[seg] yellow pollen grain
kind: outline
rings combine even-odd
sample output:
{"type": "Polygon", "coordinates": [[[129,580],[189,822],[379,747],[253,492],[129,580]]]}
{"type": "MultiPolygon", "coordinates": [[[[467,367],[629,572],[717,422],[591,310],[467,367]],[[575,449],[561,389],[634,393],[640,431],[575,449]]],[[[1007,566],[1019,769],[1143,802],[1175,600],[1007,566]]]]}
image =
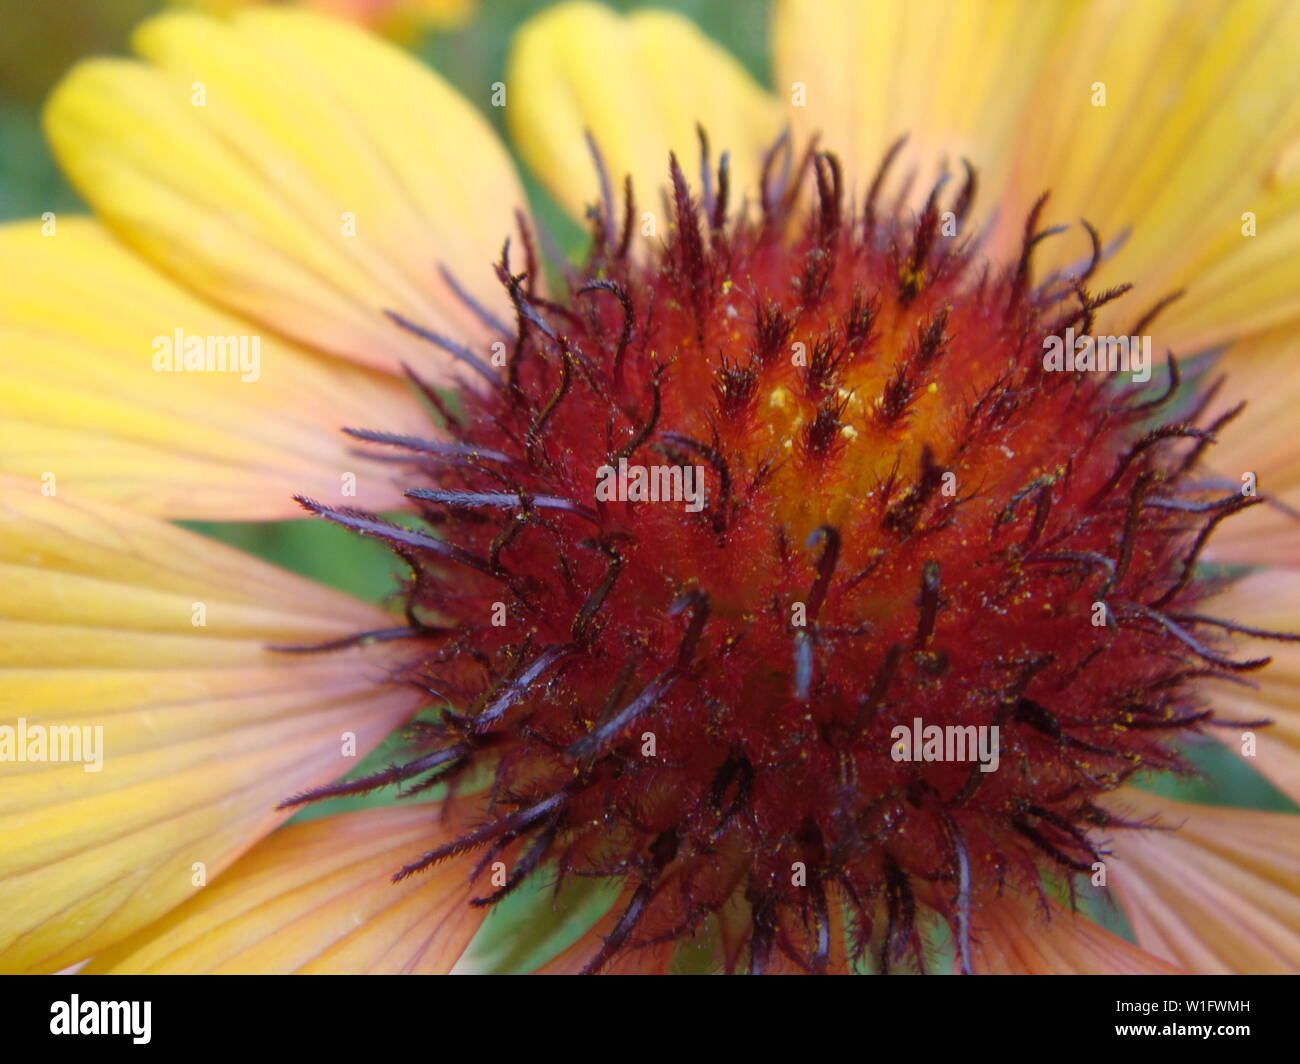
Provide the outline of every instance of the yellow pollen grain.
{"type": "Polygon", "coordinates": [[[853,440],[857,438],[859,434],[853,426],[849,425],[843,425],[840,430],[840,434],[848,440],[853,440]]]}
{"type": "Polygon", "coordinates": [[[790,392],[785,387],[777,387],[769,394],[768,405],[777,409],[785,409],[788,405],[792,397],[790,392]]]}
{"type": "Polygon", "coordinates": [[[928,394],[936,394],[938,390],[938,385],[934,382],[930,382],[927,388],[928,394]]]}

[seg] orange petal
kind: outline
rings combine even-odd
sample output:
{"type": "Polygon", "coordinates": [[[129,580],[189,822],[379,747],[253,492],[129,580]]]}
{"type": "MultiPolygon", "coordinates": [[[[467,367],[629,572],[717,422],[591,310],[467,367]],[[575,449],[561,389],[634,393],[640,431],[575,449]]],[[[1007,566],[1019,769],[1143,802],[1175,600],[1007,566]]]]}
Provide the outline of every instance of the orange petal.
{"type": "MultiPolygon", "coordinates": [[[[1248,674],[1254,688],[1228,682],[1205,682],[1208,701],[1219,717],[1244,722],[1270,720],[1274,723],[1261,727],[1240,728],[1215,727],[1211,732],[1255,767],[1295,800],[1300,802],[1300,644],[1235,636],[1237,656],[1242,659],[1271,656],[1273,660],[1266,668],[1248,674]]],[[[1266,570],[1248,576],[1199,608],[1200,614],[1255,628],[1300,635],[1300,570],[1266,570]]]]}
{"type": "Polygon", "coordinates": [[[1129,820],[1149,820],[1171,830],[1116,832],[1112,844],[1115,856],[1107,861],[1109,877],[1143,948],[1193,973],[1295,973],[1300,970],[1300,815],[1194,805],[1177,802],[1126,788],[1105,802],[1109,810],[1129,820]]]}
{"type": "Polygon", "coordinates": [[[1300,568],[1300,459],[1295,437],[1295,410],[1300,404],[1300,345],[1291,326],[1259,334],[1230,345],[1221,363],[1228,376],[1216,402],[1206,411],[1206,423],[1245,400],[1245,410],[1217,433],[1218,441],[1206,454],[1206,466],[1212,475],[1222,480],[1227,491],[1242,490],[1247,474],[1253,474],[1256,492],[1271,501],[1229,518],[1219,526],[1206,551],[1207,561],[1300,568]]]}
{"type": "Polygon", "coordinates": [[[1084,917],[1052,902],[1046,917],[1037,900],[1005,896],[985,906],[973,917],[972,963],[976,974],[1052,975],[1057,974],[1181,974],[1178,969],[1136,947],[1084,917]]]}
{"type": "Polygon", "coordinates": [[[387,614],[200,536],[100,502],[44,496],[30,483],[0,477],[0,687],[4,692],[0,741],[14,744],[0,763],[0,971],[56,971],[109,947],[191,896],[200,873],[211,879],[289,814],[274,808],[284,798],[340,777],[419,707],[417,693],[391,680],[397,644],[313,655],[271,652],[267,644],[315,643],[394,623],[387,614]],[[32,743],[33,729],[68,728],[60,762],[32,743]],[[28,739],[20,761],[18,735],[28,739]]]}
{"type": "Polygon", "coordinates": [[[94,959],[88,973],[147,974],[447,974],[461,955],[483,919],[486,910],[468,906],[470,862],[447,861],[395,884],[391,876],[408,861],[456,837],[462,818],[442,815],[442,804],[425,802],[339,815],[288,826],[267,837],[209,886],[153,924],[94,959]]]}
{"type": "Polygon", "coordinates": [[[430,423],[404,381],[299,347],[196,298],[123,247],[97,223],[87,219],[60,217],[51,231],[38,222],[0,227],[0,471],[36,478],[51,476],[55,485],[159,516],[211,520],[273,519],[303,515],[291,496],[299,492],[327,502],[379,510],[397,508],[403,503],[389,464],[358,457],[357,442],[339,431],[344,427],[368,427],[409,434],[429,434],[430,423]],[[184,370],[183,352],[176,350],[178,330],[182,343],[220,341],[214,350],[230,368],[184,370]]]}

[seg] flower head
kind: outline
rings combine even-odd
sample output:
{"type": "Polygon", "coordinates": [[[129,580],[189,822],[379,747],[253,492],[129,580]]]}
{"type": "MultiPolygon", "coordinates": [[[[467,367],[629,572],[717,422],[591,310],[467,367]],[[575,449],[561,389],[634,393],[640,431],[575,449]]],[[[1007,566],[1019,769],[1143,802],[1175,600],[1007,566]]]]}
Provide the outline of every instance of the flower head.
{"type": "MultiPolygon", "coordinates": [[[[608,883],[607,911],[548,970],[666,970],[682,942],[705,942],[719,968],[758,971],[927,970],[941,929],[961,972],[1025,968],[1025,956],[1057,956],[1056,971],[1294,968],[1300,932],[1268,899],[1294,896],[1300,841],[1292,816],[1163,804],[1131,782],[1189,770],[1187,739],[1214,729],[1246,748],[1286,703],[1261,707],[1255,679],[1292,665],[1291,581],[1209,563],[1286,564],[1295,538],[1251,538],[1279,513],[1259,483],[1290,484],[1285,447],[1241,464],[1251,418],[1216,374],[1243,350],[1276,365],[1294,306],[1274,293],[1283,243],[1229,245],[1237,217],[1179,231],[1172,200],[1205,205],[1213,187],[1202,171],[1229,136],[1212,106],[1202,138],[1165,102],[1146,120],[1127,56],[1110,56],[1116,101],[1048,62],[982,88],[1002,109],[991,113],[904,47],[882,93],[866,57],[921,28],[903,6],[777,11],[777,58],[789,113],[675,15],[618,16],[580,2],[544,13],[522,31],[505,85],[507,117],[529,159],[565,205],[589,208],[590,253],[551,286],[509,162],[471,109],[419,68],[338,24],[256,11],[227,26],[177,15],[144,26],[138,44],[155,65],[88,64],[55,94],[51,138],[83,192],[137,256],[82,222],[47,246],[31,230],[7,233],[34,273],[0,308],[30,338],[70,262],[123,272],[131,297],[119,312],[91,291],[87,314],[37,341],[74,366],[68,338],[127,318],[104,381],[118,410],[143,381],[162,410],[220,395],[182,469],[143,470],[139,434],[110,417],[106,458],[70,460],[75,509],[14,481],[16,559],[54,528],[45,556],[69,607],[129,633],[100,657],[147,680],[162,732],[117,672],[87,684],[85,718],[118,714],[130,753],[107,791],[75,779],[94,824],[117,794],[138,853],[137,890],[118,895],[119,856],[84,866],[56,799],[34,771],[20,800],[50,810],[27,834],[43,843],[20,875],[60,890],[13,925],[10,966],[50,968],[95,955],[100,968],[450,969],[491,909],[534,883],[608,883]],[[294,498],[311,513],[389,546],[403,566],[396,617],[227,555],[149,517],[283,516],[294,498]],[[139,367],[129,342],[174,328],[202,337],[262,329],[258,374],[201,386],[139,367]],[[1265,833],[1284,841],[1276,854],[1215,911],[1194,886],[1265,833]],[[217,875],[292,808],[396,786],[404,803],[283,828],[217,875]],[[1072,913],[1069,901],[1113,877],[1138,947],[1072,913]],[[1076,140],[1180,190],[1146,204],[1106,182],[1076,140]],[[344,776],[335,732],[366,750],[400,725],[406,750],[386,768],[344,776]],[[217,632],[182,638],[178,603],[211,596],[217,632]],[[1276,924],[1282,946],[1233,949],[1223,936],[1276,924]],[[79,904],[105,916],[89,938],[74,936],[58,913],[79,904]],[[664,56],[684,54],[694,95],[659,81],[664,56]],[[96,583],[125,557],[126,603],[105,600],[96,583]],[[1242,270],[1256,276],[1258,315],[1233,315],[1242,270]],[[172,807],[185,792],[181,827],[156,828],[141,802],[172,807]],[[117,530],[87,561],[76,546],[82,526],[117,530]],[[1146,130],[1156,162],[1125,153],[1133,129],[1146,130]],[[1049,223],[1058,202],[1089,219],[1067,231],[1049,223]],[[194,862],[213,865],[213,885],[177,880],[194,862]],[[212,671],[184,684],[166,669],[198,661],[212,671]],[[1047,84],[1062,111],[1047,122],[1034,98],[1047,84]],[[287,908],[303,929],[290,939],[269,927],[287,908]],[[181,688],[193,681],[212,710],[187,709],[181,688]],[[340,934],[338,897],[365,916],[340,934]],[[1201,921],[1190,935],[1170,930],[1168,912],[1201,921]]],[[[1257,72],[1255,165],[1222,180],[1281,212],[1293,191],[1274,64],[1257,72]]],[[[1273,51],[1281,7],[1201,28],[1212,43],[1184,60],[1206,90],[1273,51]]],[[[1115,16],[1098,4],[1015,15],[1006,40],[1073,44],[1115,16]]],[[[11,468],[29,476],[97,416],[89,404],[11,468]]],[[[67,712],[68,679],[30,703],[34,721],[67,712]]],[[[1284,728],[1265,765],[1292,786],[1284,728]]],[[[1128,36],[1161,38],[1153,4],[1128,36]]]]}

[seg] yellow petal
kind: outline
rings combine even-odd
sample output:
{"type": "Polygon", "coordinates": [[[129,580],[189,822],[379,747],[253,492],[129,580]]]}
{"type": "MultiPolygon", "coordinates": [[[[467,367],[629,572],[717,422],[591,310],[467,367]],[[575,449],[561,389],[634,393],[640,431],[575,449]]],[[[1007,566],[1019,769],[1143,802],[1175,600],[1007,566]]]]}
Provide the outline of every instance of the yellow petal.
{"type": "Polygon", "coordinates": [[[1245,410],[1217,433],[1218,441],[1206,452],[1205,467],[1229,492],[1245,488],[1252,473],[1256,492],[1270,500],[1225,520],[1217,529],[1206,550],[1206,558],[1217,562],[1300,568],[1300,453],[1296,449],[1295,411],[1300,402],[1300,347],[1294,327],[1284,326],[1232,344],[1221,360],[1227,379],[1214,404],[1205,412],[1206,423],[1245,400],[1245,410]]]}
{"type": "MultiPolygon", "coordinates": [[[[698,122],[707,131],[714,167],[723,151],[730,151],[732,203],[747,195],[754,201],[762,155],[780,133],[780,109],[734,59],[679,14],[647,9],[624,17],[597,3],[561,3],[528,21],[515,38],[508,64],[506,120],[520,153],[559,202],[577,218],[600,197],[599,181],[584,134],[589,130],[596,140],[619,205],[624,176],[631,173],[638,212],[662,213],[661,190],[668,186],[669,151],[674,151],[693,186],[699,175],[698,122]]],[[[660,217],[656,232],[665,233],[665,220],[660,217]]]]}
{"type": "Polygon", "coordinates": [[[773,18],[776,91],[784,98],[798,142],[820,133],[820,146],[840,156],[855,196],[864,193],[889,145],[905,133],[909,139],[903,155],[895,164],[897,178],[916,170],[916,194],[924,196],[945,165],[955,170],[964,156],[979,170],[982,206],[989,208],[1009,169],[1011,145],[1025,108],[1036,104],[1031,94],[1040,57],[1069,15],[1071,4],[1023,0],[777,0],[773,18]]]}
{"type": "Polygon", "coordinates": [[[442,803],[420,803],[333,816],[282,828],[262,841],[211,885],[149,927],[94,959],[88,973],[159,974],[447,974],[483,920],[486,909],[469,907],[471,862],[451,860],[395,884],[391,878],[406,862],[455,838],[460,821],[442,817],[442,803]]]}
{"type": "MultiPolygon", "coordinates": [[[[795,130],[803,137],[820,131],[823,145],[844,157],[856,193],[862,193],[887,145],[904,133],[911,138],[893,173],[899,182],[915,174],[914,199],[925,194],[939,169],[967,156],[979,170],[982,207],[998,212],[994,253],[1009,254],[1020,241],[1024,214],[1039,194],[1050,189],[1049,220],[1071,222],[1085,216],[1110,240],[1132,230],[1123,250],[1094,278],[1094,288],[1134,281],[1128,305],[1147,304],[1180,287],[1191,294],[1161,316],[1161,337],[1183,352],[1295,319],[1300,310],[1293,265],[1300,250],[1300,66],[1293,61],[1300,42],[1300,10],[1287,0],[1187,3],[1174,0],[1039,3],[1033,0],[778,0],[773,24],[777,89],[783,96],[802,87],[806,105],[789,108],[795,130]],[[1245,235],[1248,213],[1256,235],[1245,235]]],[[[1040,272],[1088,254],[1085,235],[1048,240],[1035,254],[1040,272]]]]}
{"type": "MultiPolygon", "coordinates": [[[[1249,674],[1254,688],[1231,683],[1206,681],[1208,701],[1221,718],[1246,722],[1270,720],[1274,723],[1261,727],[1213,728],[1212,733],[1276,784],[1294,800],[1300,803],[1300,644],[1236,636],[1237,652],[1242,659],[1269,656],[1274,660],[1264,669],[1249,674]]],[[[1242,579],[1225,593],[1207,602],[1198,612],[1245,626],[1300,635],[1300,570],[1265,570],[1242,579]]]]}
{"type": "Polygon", "coordinates": [[[443,264],[480,301],[504,312],[504,296],[491,268],[524,200],[510,159],[484,119],[429,69],[353,26],[300,12],[252,9],[226,23],[185,12],[160,16],[140,26],[134,42],[149,64],[107,59],[86,62],[70,73],[48,102],[45,123],[56,154],[81,194],[124,240],[199,292],[269,327],[315,347],[392,371],[401,360],[446,367],[451,359],[397,327],[384,314],[385,309],[463,341],[482,342],[489,332],[439,273],[443,264]]]}
{"type": "Polygon", "coordinates": [[[47,497],[28,482],[0,476],[0,686],[3,691],[0,743],[26,729],[28,758],[0,761],[0,971],[55,971],[103,950],[191,896],[200,870],[210,880],[287,815],[274,809],[279,800],[344,775],[419,705],[414,692],[391,682],[395,642],[364,650],[306,655],[271,652],[267,644],[315,643],[393,624],[386,614],[192,533],[101,503],[65,496],[47,497]],[[86,746],[66,748],[66,761],[40,760],[31,729],[69,728],[86,746]]]}
{"type": "MultiPolygon", "coordinates": [[[[1182,352],[1244,332],[1263,329],[1300,314],[1300,295],[1294,283],[1294,264],[1300,245],[1300,175],[1294,161],[1300,129],[1300,8],[1287,0],[1237,0],[1189,5],[1176,0],[1128,3],[1123,0],[1097,0],[1074,11],[1038,64],[1040,78],[1022,123],[1012,194],[1025,203],[1050,187],[1052,217],[1067,221],[1086,216],[1108,239],[1132,228],[1126,247],[1093,281],[1097,288],[1122,280],[1139,283],[1130,301],[1152,300],[1183,286],[1190,294],[1162,315],[1160,332],[1182,352]],[[1254,213],[1257,236],[1243,235],[1243,214],[1254,213]]],[[[1084,253],[1065,241],[1044,244],[1042,265],[1084,253]]]]}
{"type": "Polygon", "coordinates": [[[1109,877],[1143,949],[1194,973],[1296,973],[1300,966],[1300,815],[1189,805],[1126,789],[1106,801],[1108,809],[1131,820],[1151,820],[1174,831],[1117,831],[1113,838],[1114,857],[1107,860],[1109,877]]]}
{"type": "Polygon", "coordinates": [[[984,907],[974,918],[972,962],[976,974],[1090,975],[1095,974],[1180,974],[1176,968],[1134,946],[1082,916],[1053,902],[1045,915],[1036,899],[1004,897],[984,907]]]}
{"type": "Polygon", "coordinates": [[[14,224],[0,230],[0,471],[36,478],[52,475],[54,488],[88,494],[155,515],[188,519],[233,520],[301,516],[293,493],[371,509],[395,509],[401,498],[389,465],[356,456],[356,442],[340,432],[344,426],[427,434],[430,425],[408,387],[391,376],[311,353],[199,300],[122,247],[97,222],[65,217],[50,231],[41,223],[14,224]],[[186,372],[178,344],[219,339],[229,368],[186,372]]]}

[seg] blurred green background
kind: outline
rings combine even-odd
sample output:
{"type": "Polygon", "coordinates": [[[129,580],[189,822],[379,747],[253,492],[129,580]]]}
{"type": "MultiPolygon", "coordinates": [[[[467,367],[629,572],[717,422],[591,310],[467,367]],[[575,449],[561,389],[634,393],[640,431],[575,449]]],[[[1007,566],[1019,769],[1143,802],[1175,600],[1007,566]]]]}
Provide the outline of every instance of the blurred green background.
{"type": "MultiPolygon", "coordinates": [[[[167,6],[162,0],[0,0],[0,221],[36,216],[45,211],[85,210],[52,161],[40,130],[40,104],[57,80],[77,59],[94,54],[126,54],[130,29],[140,19],[167,6]]],[[[303,520],[252,525],[192,523],[193,528],[283,566],[373,601],[392,592],[394,568],[387,552],[330,524],[303,520]]],[[[468,23],[450,31],[426,31],[405,43],[473,101],[487,101],[493,81],[503,80],[509,43],[517,26],[547,5],[546,0],[481,0],[468,23]]],[[[1188,801],[1295,811],[1297,807],[1243,762],[1211,739],[1194,742],[1187,753],[1204,775],[1193,779],[1149,781],[1149,789],[1188,801]]],[[[680,11],[735,55],[762,84],[770,84],[767,34],[770,0],[662,0],[652,5],[680,11]]],[[[590,885],[565,898],[561,908],[573,917],[558,928],[529,930],[532,906],[542,901],[537,889],[526,891],[494,913],[491,922],[506,934],[484,940],[498,943],[492,967],[523,971],[531,960],[575,936],[595,903],[590,885]]],[[[558,210],[536,183],[526,176],[535,214],[570,255],[582,254],[583,232],[558,210]]],[[[298,814],[306,817],[393,800],[390,793],[325,803],[298,814]]],[[[1095,915],[1121,933],[1127,933],[1121,916],[1089,905],[1095,915]]],[[[372,770],[393,755],[393,748],[377,751],[358,771],[372,770]]],[[[502,110],[482,107],[505,139],[502,110]]],[[[648,5],[627,0],[606,0],[620,11],[648,5]]]]}

